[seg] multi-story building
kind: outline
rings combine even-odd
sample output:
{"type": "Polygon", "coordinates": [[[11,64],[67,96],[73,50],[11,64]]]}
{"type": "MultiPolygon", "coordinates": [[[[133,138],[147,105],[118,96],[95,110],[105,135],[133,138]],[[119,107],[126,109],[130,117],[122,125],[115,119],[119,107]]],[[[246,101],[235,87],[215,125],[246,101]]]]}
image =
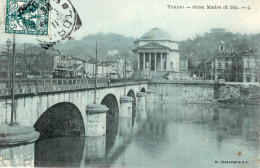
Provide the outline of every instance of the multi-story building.
{"type": "Polygon", "coordinates": [[[102,63],[105,65],[109,65],[110,69],[114,71],[115,72],[117,72],[119,77],[121,78],[123,77],[124,69],[124,63],[123,59],[105,59],[107,60],[102,60],[102,63]]]}
{"type": "Polygon", "coordinates": [[[241,82],[242,82],[242,66],[241,57],[238,53],[231,51],[229,51],[225,50],[225,44],[222,40],[220,43],[218,55],[213,58],[213,62],[212,67],[213,68],[212,75],[216,81],[216,79],[225,79],[226,81],[241,82]]]}
{"type": "Polygon", "coordinates": [[[225,79],[225,81],[234,82],[259,82],[259,56],[260,54],[253,50],[249,50],[245,52],[239,53],[225,50],[225,46],[224,42],[220,42],[219,51],[218,55],[213,58],[212,71],[212,76],[216,79],[225,79]]]}
{"type": "Polygon", "coordinates": [[[227,31],[223,28],[213,28],[212,30],[211,28],[211,33],[214,34],[221,34],[226,32],[227,31]]]}
{"type": "Polygon", "coordinates": [[[256,53],[258,52],[251,50],[253,51],[250,51],[246,52],[241,55],[242,56],[243,70],[243,82],[259,82],[259,70],[260,72],[259,63],[259,53],[256,53]]]}

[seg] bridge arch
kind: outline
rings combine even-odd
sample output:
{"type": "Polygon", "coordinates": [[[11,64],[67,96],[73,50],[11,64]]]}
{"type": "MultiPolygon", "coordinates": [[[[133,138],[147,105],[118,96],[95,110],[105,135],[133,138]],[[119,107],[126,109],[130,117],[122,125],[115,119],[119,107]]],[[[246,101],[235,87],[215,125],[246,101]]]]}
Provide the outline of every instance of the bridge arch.
{"type": "Polygon", "coordinates": [[[135,101],[136,97],[134,90],[130,89],[127,94],[127,96],[129,96],[133,98],[135,101]]]}
{"type": "Polygon", "coordinates": [[[84,134],[85,132],[84,121],[81,113],[77,106],[75,104],[68,102],[62,102],[54,105],[49,108],[39,117],[34,125],[35,130],[39,132],[40,132],[40,136],[43,138],[56,137],[71,135],[77,135],[84,134]]]}
{"type": "Polygon", "coordinates": [[[102,99],[101,104],[106,105],[109,109],[107,113],[107,116],[112,117],[118,117],[119,115],[119,108],[118,101],[115,95],[110,93],[111,94],[108,94],[102,99]]]}
{"type": "Polygon", "coordinates": [[[133,125],[134,121],[136,114],[136,97],[135,92],[131,89],[130,89],[127,94],[127,96],[129,96],[133,98],[134,100],[132,103],[132,123],[133,125]]]}
{"type": "Polygon", "coordinates": [[[118,133],[119,119],[119,107],[118,102],[115,95],[110,93],[111,94],[108,94],[102,99],[101,104],[106,105],[109,109],[106,116],[106,153],[108,153],[114,145],[116,137],[118,133]]]}
{"type": "Polygon", "coordinates": [[[141,90],[141,92],[146,92],[145,88],[143,87],[141,90]]]}

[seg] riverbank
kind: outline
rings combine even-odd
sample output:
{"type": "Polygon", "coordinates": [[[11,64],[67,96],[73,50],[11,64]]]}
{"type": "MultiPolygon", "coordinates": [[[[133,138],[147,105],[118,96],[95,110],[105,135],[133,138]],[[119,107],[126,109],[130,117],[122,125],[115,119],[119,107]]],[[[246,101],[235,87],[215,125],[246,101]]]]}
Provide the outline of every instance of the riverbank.
{"type": "Polygon", "coordinates": [[[215,93],[216,98],[215,96],[216,101],[221,102],[219,103],[236,104],[245,104],[256,105],[260,105],[260,87],[255,85],[234,84],[227,84],[225,85],[220,85],[217,89],[215,93]]]}
{"type": "Polygon", "coordinates": [[[260,89],[259,85],[255,85],[239,83],[228,83],[224,84],[210,83],[184,83],[166,82],[168,83],[162,82],[151,82],[148,89],[155,90],[154,97],[155,102],[174,102],[197,103],[212,103],[229,104],[256,105],[260,105],[260,89]]]}

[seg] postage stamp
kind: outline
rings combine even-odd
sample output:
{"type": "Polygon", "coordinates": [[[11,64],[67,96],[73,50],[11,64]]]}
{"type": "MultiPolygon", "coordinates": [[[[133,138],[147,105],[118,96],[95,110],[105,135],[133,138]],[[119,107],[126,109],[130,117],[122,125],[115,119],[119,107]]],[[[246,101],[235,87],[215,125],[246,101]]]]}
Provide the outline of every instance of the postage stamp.
{"type": "Polygon", "coordinates": [[[34,35],[48,35],[49,12],[49,0],[7,0],[6,4],[6,8],[5,29],[5,33],[25,34],[34,35]]]}
{"type": "Polygon", "coordinates": [[[38,39],[38,40],[43,48],[48,48],[63,40],[69,39],[71,37],[72,33],[76,31],[81,27],[82,23],[77,11],[76,10],[70,0],[52,0],[50,5],[49,7],[49,11],[51,14],[51,18],[49,28],[50,31],[47,38],[43,36],[39,38],[38,39]]]}

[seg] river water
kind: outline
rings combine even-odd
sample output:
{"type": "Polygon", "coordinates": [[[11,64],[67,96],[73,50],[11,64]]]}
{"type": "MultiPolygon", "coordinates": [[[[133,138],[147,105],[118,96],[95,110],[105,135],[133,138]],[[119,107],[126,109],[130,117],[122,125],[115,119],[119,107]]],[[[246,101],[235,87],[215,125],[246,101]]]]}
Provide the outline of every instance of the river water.
{"type": "Polygon", "coordinates": [[[146,105],[146,109],[137,109],[136,114],[134,119],[120,118],[115,119],[107,125],[107,135],[102,137],[63,137],[50,139],[38,140],[35,146],[35,166],[60,167],[130,167],[163,167],[186,168],[249,168],[259,168],[259,141],[260,119],[259,108],[254,106],[246,106],[232,105],[226,106],[203,104],[188,104],[166,103],[152,103],[146,105]]]}

